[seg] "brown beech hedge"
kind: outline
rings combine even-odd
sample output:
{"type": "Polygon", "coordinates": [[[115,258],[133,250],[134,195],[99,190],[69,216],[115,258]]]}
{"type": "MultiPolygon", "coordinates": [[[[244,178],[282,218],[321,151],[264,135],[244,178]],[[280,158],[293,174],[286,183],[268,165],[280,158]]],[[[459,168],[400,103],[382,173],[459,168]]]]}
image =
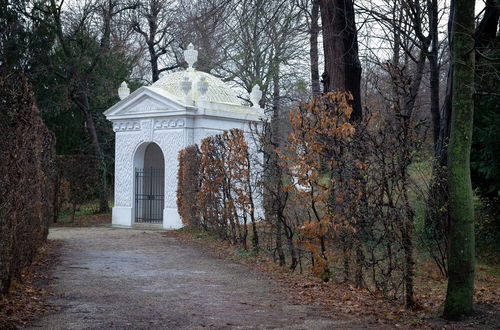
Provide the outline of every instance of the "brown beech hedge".
{"type": "Polygon", "coordinates": [[[54,152],[54,137],[42,121],[39,110],[36,105],[34,95],[25,77],[21,74],[10,71],[3,64],[0,68],[0,218],[0,295],[5,295],[14,284],[21,279],[21,273],[23,269],[30,265],[39,248],[46,240],[48,232],[48,222],[52,215],[53,180],[55,176],[53,156],[54,152]]]}

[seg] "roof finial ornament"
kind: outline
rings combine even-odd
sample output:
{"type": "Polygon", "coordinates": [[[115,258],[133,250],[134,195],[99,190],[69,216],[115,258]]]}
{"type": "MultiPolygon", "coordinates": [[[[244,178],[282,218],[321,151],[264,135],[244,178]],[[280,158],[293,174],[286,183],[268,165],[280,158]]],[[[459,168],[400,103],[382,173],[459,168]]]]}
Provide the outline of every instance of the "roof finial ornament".
{"type": "Polygon", "coordinates": [[[255,108],[260,108],[260,106],[259,102],[261,101],[262,95],[262,90],[261,92],[260,87],[258,84],[253,87],[251,92],[250,95],[250,100],[252,103],[252,107],[255,108]]]}
{"type": "Polygon", "coordinates": [[[188,68],[187,71],[194,71],[193,65],[197,62],[198,52],[198,51],[194,49],[194,47],[192,43],[190,43],[187,48],[184,52],[184,56],[185,60],[188,64],[188,68]]]}
{"type": "Polygon", "coordinates": [[[184,103],[187,105],[192,105],[191,98],[190,100],[189,93],[192,88],[192,83],[187,75],[186,74],[183,78],[183,79],[180,84],[181,86],[181,90],[183,91],[184,97],[184,103]]]}
{"type": "Polygon", "coordinates": [[[207,92],[209,87],[209,83],[207,81],[205,76],[201,76],[197,84],[197,88],[199,93],[199,98],[197,101],[197,105],[201,108],[206,108],[207,104],[207,100],[206,95],[207,92]]]}
{"type": "Polygon", "coordinates": [[[118,95],[120,99],[121,100],[122,100],[130,94],[130,90],[128,87],[127,83],[124,81],[123,81],[118,89],[118,95]]]}

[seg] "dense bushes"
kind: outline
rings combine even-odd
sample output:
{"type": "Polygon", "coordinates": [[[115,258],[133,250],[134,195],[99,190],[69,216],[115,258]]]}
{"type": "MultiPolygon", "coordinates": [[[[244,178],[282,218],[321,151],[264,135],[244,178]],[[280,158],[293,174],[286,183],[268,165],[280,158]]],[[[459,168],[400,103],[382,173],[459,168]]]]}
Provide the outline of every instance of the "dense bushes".
{"type": "Polygon", "coordinates": [[[200,153],[197,146],[192,146],[181,151],[179,155],[180,166],[178,176],[179,180],[177,205],[184,225],[193,228],[201,228],[214,233],[223,239],[228,239],[232,242],[241,244],[247,249],[248,231],[248,224],[252,223],[252,240],[254,248],[258,248],[258,236],[256,230],[256,220],[254,202],[254,193],[255,187],[252,186],[250,167],[251,162],[247,144],[242,131],[234,129],[215,136],[206,138],[202,141],[200,153]]]}
{"type": "Polygon", "coordinates": [[[1,294],[6,294],[14,282],[19,280],[23,269],[30,265],[40,245],[45,242],[48,231],[48,222],[52,215],[51,201],[54,176],[53,152],[54,138],[42,122],[33,94],[26,79],[21,75],[9,71],[5,66],[0,66],[0,131],[2,135],[0,139],[0,173],[1,177],[0,194],[0,283],[1,294]]]}
{"type": "MultiPolygon", "coordinates": [[[[309,268],[324,281],[343,281],[396,298],[404,297],[405,304],[410,307],[414,305],[413,290],[414,265],[413,252],[413,232],[415,213],[412,201],[412,182],[410,167],[422,144],[416,137],[417,123],[410,112],[403,108],[393,107],[394,115],[384,116],[374,113],[368,114],[362,122],[352,123],[351,118],[350,94],[336,92],[320,96],[290,114],[291,131],[287,144],[279,146],[266,146],[258,149],[264,153],[263,161],[257,166],[251,159],[242,132],[235,130],[203,140],[199,153],[194,146],[181,152],[179,178],[183,178],[178,190],[184,223],[190,226],[199,227],[246,249],[251,240],[255,249],[265,251],[281,265],[289,265],[291,270],[309,268]],[[264,199],[265,217],[256,217],[261,204],[255,202],[264,199]],[[196,188],[186,195],[185,187],[189,179],[196,188]],[[276,179],[267,173],[281,173],[276,179]],[[278,156],[273,162],[273,153],[278,156]]],[[[265,122],[259,141],[266,141],[269,125],[265,122]]]]}
{"type": "Polygon", "coordinates": [[[69,204],[71,207],[72,218],[74,218],[75,212],[81,205],[98,200],[99,182],[99,175],[97,158],[92,155],[57,155],[56,162],[57,173],[55,182],[53,199],[54,211],[54,222],[57,222],[57,218],[61,209],[65,204],[69,204]]]}
{"type": "Polygon", "coordinates": [[[177,198],[177,207],[183,223],[187,227],[199,229],[200,224],[199,219],[199,209],[196,198],[199,191],[200,183],[199,169],[200,167],[200,153],[197,145],[194,145],[180,151],[178,158],[179,162],[177,198]]]}

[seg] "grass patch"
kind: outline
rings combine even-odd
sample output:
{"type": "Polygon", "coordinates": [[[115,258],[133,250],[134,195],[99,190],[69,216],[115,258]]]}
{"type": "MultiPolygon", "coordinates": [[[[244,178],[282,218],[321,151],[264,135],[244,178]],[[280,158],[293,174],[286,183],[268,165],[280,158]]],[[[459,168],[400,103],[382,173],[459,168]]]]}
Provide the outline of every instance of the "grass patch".
{"type": "MultiPolygon", "coordinates": [[[[74,217],[75,219],[83,216],[87,216],[95,214],[99,208],[98,202],[94,202],[96,203],[91,203],[79,206],[74,210],[74,217]]],[[[68,223],[71,222],[73,215],[73,208],[69,205],[65,205],[61,210],[58,217],[58,222],[64,222],[68,223]]]]}
{"type": "Polygon", "coordinates": [[[243,258],[253,257],[257,255],[257,252],[254,250],[248,250],[240,249],[236,249],[234,252],[237,257],[245,257],[243,258]]]}
{"type": "MultiPolygon", "coordinates": [[[[97,213],[99,208],[99,202],[93,202],[80,206],[74,210],[74,217],[73,214],[73,207],[70,205],[65,205],[60,211],[58,219],[56,223],[51,224],[52,227],[86,227],[112,223],[111,222],[111,213],[97,213]]],[[[112,204],[109,206],[112,207],[112,204]]]]}

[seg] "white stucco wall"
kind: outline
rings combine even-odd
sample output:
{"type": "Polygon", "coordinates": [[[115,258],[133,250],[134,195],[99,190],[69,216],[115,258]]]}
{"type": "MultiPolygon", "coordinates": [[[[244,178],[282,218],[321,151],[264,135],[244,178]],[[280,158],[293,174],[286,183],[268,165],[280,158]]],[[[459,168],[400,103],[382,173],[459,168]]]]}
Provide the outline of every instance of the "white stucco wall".
{"type": "MultiPolygon", "coordinates": [[[[144,86],[130,94],[125,82],[119,87],[119,95],[122,100],[105,112],[106,117],[113,122],[113,128],[116,134],[115,151],[115,202],[112,218],[113,225],[130,227],[134,222],[134,182],[135,168],[143,168],[147,166],[159,167],[160,157],[153,157],[145,160],[145,152],[149,143],[155,142],[162,151],[165,172],[164,181],[165,195],[162,226],[166,229],[174,229],[183,227],[177,210],[176,199],[178,163],[178,154],[180,150],[195,143],[200,143],[202,139],[221,133],[225,130],[236,128],[248,131],[250,122],[258,122],[263,113],[259,107],[251,108],[237,104],[238,100],[219,78],[196,71],[191,67],[187,71],[174,73],[161,79],[151,86],[144,86]],[[187,77],[192,79],[192,88],[188,94],[184,94],[184,85],[180,82],[187,77]],[[203,101],[198,86],[203,76],[208,86],[203,101]],[[186,95],[197,96],[196,100],[189,99],[186,95]]],[[[255,87],[250,96],[254,105],[259,103],[261,93],[255,87]]]]}
{"type": "Polygon", "coordinates": [[[115,206],[113,210],[112,222],[117,225],[132,226],[134,214],[133,210],[134,202],[134,169],[144,167],[144,154],[148,142],[155,142],[160,148],[164,155],[165,167],[165,205],[163,227],[169,229],[182,227],[176,206],[177,171],[178,167],[177,155],[179,151],[191,143],[190,130],[185,128],[181,119],[175,119],[176,125],[157,125],[154,129],[154,123],[161,123],[163,119],[135,120],[133,125],[130,121],[120,121],[116,122],[121,129],[116,129],[115,158],[115,206]]]}
{"type": "Polygon", "coordinates": [[[114,124],[116,133],[115,152],[115,205],[113,209],[112,224],[123,226],[131,226],[134,221],[134,174],[135,168],[141,168],[155,164],[161,159],[151,159],[152,163],[144,162],[146,149],[149,142],[153,142],[157,144],[163,153],[165,165],[165,203],[163,229],[174,229],[182,227],[181,219],[177,211],[176,198],[178,163],[177,157],[180,150],[195,143],[200,143],[203,138],[215,135],[232,128],[239,128],[248,131],[248,123],[238,121],[207,119],[209,120],[196,120],[177,117],[173,118],[162,117],[154,119],[130,120],[117,120],[114,124]]]}

